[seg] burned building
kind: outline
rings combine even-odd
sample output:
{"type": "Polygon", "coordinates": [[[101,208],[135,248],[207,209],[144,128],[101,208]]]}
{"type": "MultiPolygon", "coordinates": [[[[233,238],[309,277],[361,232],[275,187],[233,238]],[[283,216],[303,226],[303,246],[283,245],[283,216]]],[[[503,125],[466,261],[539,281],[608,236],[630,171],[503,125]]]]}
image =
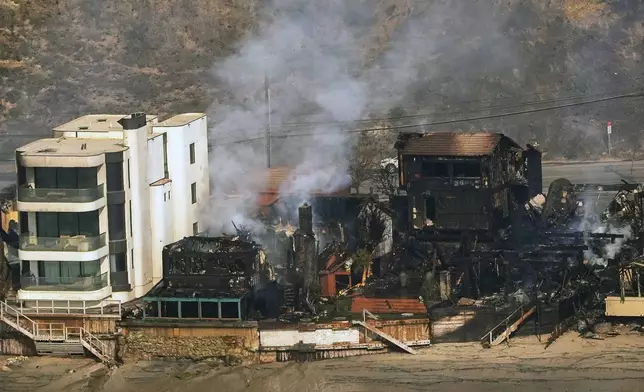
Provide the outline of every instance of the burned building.
{"type": "Polygon", "coordinates": [[[273,279],[272,267],[268,263],[261,246],[247,239],[243,239],[238,236],[216,237],[206,237],[192,236],[166,246],[163,250],[163,279],[142,299],[145,305],[144,317],[207,319],[228,319],[237,320],[246,319],[252,312],[273,313],[279,306],[276,294],[270,295],[261,291],[271,286],[273,279]],[[267,297],[271,297],[275,300],[267,304],[267,297]]]}
{"type": "Polygon", "coordinates": [[[499,133],[462,133],[442,132],[423,134],[402,134],[396,144],[399,158],[399,186],[406,194],[407,209],[406,214],[408,221],[401,223],[417,237],[432,239],[439,237],[459,239],[465,231],[481,240],[489,239],[491,232],[506,227],[509,223],[513,199],[522,204],[541,191],[541,154],[533,148],[523,149],[511,139],[499,133]]]}

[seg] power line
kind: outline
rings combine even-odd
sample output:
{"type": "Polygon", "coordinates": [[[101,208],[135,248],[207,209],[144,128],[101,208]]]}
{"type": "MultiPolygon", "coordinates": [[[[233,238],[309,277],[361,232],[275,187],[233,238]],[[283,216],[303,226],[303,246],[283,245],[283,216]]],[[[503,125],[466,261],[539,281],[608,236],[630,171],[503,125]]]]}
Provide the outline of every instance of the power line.
{"type": "MultiPolygon", "coordinates": [[[[622,99],[644,97],[644,91],[640,91],[633,93],[606,97],[590,100],[559,105],[513,112],[496,114],[458,119],[437,121],[426,123],[406,125],[402,125],[387,127],[367,128],[363,129],[347,130],[340,132],[323,132],[301,133],[292,133],[283,135],[273,134],[271,138],[284,138],[306,136],[311,136],[353,133],[360,133],[376,131],[392,131],[396,130],[458,123],[498,118],[555,110],[570,107],[579,106],[608,101],[622,99]]],[[[235,144],[262,139],[260,138],[251,138],[225,143],[215,144],[215,146],[220,145],[235,144]]]]}

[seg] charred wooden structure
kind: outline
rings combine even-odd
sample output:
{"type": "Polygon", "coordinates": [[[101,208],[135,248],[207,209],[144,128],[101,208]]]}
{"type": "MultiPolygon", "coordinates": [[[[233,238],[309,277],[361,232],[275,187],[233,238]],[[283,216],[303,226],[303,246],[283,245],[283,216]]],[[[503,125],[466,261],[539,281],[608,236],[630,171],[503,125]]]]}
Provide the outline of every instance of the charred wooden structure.
{"type": "Polygon", "coordinates": [[[166,246],[163,250],[163,279],[142,300],[146,304],[144,317],[211,319],[245,319],[252,311],[273,315],[280,305],[275,292],[271,295],[263,291],[272,286],[273,274],[261,246],[253,242],[241,239],[237,236],[221,237],[208,237],[192,236],[166,246]],[[274,301],[266,301],[267,296],[274,297],[274,301]]]}
{"type": "Polygon", "coordinates": [[[415,253],[429,262],[432,276],[436,276],[435,271],[449,269],[456,278],[453,286],[463,297],[481,297],[502,291],[506,295],[520,285],[536,297],[538,292],[557,296],[571,280],[588,273],[588,255],[600,253],[602,248],[624,235],[592,232],[582,224],[587,218],[578,199],[580,188],[563,179],[553,181],[545,197],[542,193],[541,152],[530,146],[523,148],[503,134],[486,132],[472,133],[446,133],[402,134],[396,144],[398,150],[400,195],[395,198],[394,205],[399,217],[396,228],[403,233],[401,263],[409,263],[415,253]]]}

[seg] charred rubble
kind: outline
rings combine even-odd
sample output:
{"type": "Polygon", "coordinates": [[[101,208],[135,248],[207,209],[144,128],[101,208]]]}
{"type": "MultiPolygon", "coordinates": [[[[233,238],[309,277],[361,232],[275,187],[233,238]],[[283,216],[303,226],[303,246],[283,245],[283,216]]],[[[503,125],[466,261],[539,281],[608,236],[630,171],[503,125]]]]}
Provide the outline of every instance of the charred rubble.
{"type": "Polygon", "coordinates": [[[352,296],[420,299],[429,309],[466,303],[509,308],[521,304],[567,302],[571,311],[599,309],[603,296],[619,293],[618,271],[628,261],[641,260],[644,267],[641,185],[624,183],[615,185],[577,184],[558,178],[543,190],[541,153],[532,146],[521,147],[511,139],[499,133],[453,133],[401,134],[395,146],[398,152],[398,190],[385,203],[377,198],[352,195],[313,196],[306,202],[284,195],[276,196],[259,210],[257,218],[265,221],[266,231],[253,234],[239,227],[236,234],[219,237],[189,237],[163,248],[163,279],[144,299],[147,317],[179,317],[251,319],[290,319],[347,315],[352,296]],[[589,192],[595,195],[611,192],[616,194],[602,214],[589,192]]]}

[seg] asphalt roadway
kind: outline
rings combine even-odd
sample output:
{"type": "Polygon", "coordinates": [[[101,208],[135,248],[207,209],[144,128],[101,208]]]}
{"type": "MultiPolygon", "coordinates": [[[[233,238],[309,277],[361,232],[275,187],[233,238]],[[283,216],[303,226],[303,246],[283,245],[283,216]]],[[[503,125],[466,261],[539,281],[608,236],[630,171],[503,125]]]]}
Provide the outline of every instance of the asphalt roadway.
{"type": "MultiPolygon", "coordinates": [[[[559,178],[565,178],[574,184],[592,184],[607,185],[620,184],[623,180],[632,183],[644,183],[644,161],[604,161],[600,162],[560,163],[545,163],[542,170],[544,193],[547,193],[547,189],[551,182],[559,178]]],[[[586,192],[582,197],[587,201],[592,201],[595,205],[596,211],[604,211],[617,192],[605,192],[586,192]]]]}

